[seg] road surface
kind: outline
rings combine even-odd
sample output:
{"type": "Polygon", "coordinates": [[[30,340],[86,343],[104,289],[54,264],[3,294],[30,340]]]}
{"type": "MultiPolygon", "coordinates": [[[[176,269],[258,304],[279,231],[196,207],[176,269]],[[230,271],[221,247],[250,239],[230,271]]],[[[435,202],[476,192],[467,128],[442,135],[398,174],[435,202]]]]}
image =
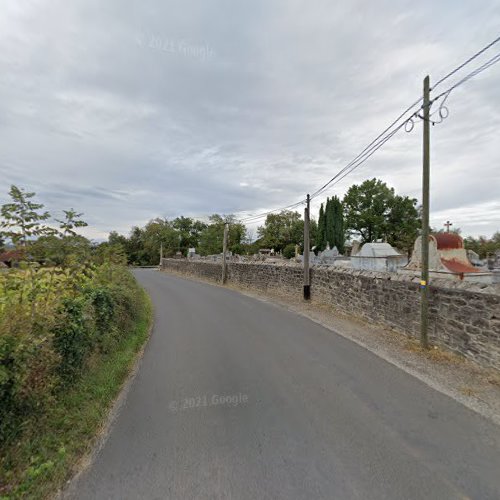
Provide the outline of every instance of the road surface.
{"type": "Polygon", "coordinates": [[[91,467],[76,484],[77,499],[397,499],[500,498],[500,428],[361,347],[299,315],[233,291],[145,269],[136,271],[136,276],[151,295],[155,308],[155,325],[139,371],[107,441],[91,467]]]}

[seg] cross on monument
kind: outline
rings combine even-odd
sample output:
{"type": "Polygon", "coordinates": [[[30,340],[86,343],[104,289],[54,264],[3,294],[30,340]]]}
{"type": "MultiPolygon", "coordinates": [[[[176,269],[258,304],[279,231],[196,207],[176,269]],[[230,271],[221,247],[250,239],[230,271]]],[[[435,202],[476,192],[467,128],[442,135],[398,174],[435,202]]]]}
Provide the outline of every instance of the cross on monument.
{"type": "Polygon", "coordinates": [[[444,225],[447,229],[446,233],[447,232],[448,233],[450,232],[450,228],[453,224],[449,221],[447,221],[444,225]]]}

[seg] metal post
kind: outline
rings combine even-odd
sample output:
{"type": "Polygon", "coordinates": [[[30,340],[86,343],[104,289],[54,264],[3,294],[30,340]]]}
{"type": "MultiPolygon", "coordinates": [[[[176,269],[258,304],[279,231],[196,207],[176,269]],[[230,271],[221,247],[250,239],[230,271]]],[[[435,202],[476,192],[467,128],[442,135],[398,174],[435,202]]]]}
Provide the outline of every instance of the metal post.
{"type": "Polygon", "coordinates": [[[429,201],[430,179],[430,123],[429,119],[430,111],[430,83],[429,76],[426,76],[423,83],[423,189],[422,198],[423,202],[422,209],[422,245],[421,280],[420,284],[421,292],[421,346],[426,349],[428,348],[428,312],[429,292],[428,288],[429,274],[429,201]]]}
{"type": "Polygon", "coordinates": [[[310,197],[307,193],[307,204],[304,213],[304,250],[303,254],[304,274],[304,286],[303,295],[305,300],[310,300],[310,271],[309,267],[310,253],[310,236],[309,232],[310,220],[310,197]]]}
{"type": "Polygon", "coordinates": [[[226,223],[224,227],[223,246],[223,252],[222,273],[222,281],[223,285],[226,282],[227,278],[227,249],[228,237],[229,225],[226,223]]]}

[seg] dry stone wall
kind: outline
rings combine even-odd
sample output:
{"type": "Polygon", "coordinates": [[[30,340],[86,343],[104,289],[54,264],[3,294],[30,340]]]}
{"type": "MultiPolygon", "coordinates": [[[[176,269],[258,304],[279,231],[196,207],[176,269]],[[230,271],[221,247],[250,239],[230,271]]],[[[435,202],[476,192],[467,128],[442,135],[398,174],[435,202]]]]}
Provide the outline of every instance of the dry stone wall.
{"type": "MultiPolygon", "coordinates": [[[[311,301],[329,305],[346,314],[393,329],[410,336],[418,336],[420,326],[420,302],[419,279],[412,276],[356,270],[339,270],[327,266],[311,268],[311,301]]],[[[444,279],[434,279],[430,288],[429,334],[432,342],[484,365],[500,369],[500,286],[455,282],[444,279]]],[[[259,263],[228,263],[228,282],[258,290],[279,292],[298,298],[302,297],[302,267],[259,263]]],[[[163,269],[221,282],[221,263],[170,259],[163,259],[163,269]]]]}

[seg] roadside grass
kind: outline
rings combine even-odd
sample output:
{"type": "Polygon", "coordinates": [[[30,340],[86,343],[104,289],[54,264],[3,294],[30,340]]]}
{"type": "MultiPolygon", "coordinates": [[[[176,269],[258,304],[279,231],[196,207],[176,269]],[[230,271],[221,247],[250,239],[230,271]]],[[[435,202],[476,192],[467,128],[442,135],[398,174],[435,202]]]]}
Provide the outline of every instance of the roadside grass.
{"type": "Polygon", "coordinates": [[[141,349],[148,337],[152,320],[152,304],[146,292],[141,288],[141,313],[131,331],[124,336],[113,351],[92,359],[89,368],[77,383],[58,399],[57,403],[41,418],[28,421],[20,440],[12,444],[7,450],[3,450],[0,460],[0,470],[4,480],[0,484],[0,499],[43,499],[54,495],[77,470],[79,462],[91,450],[96,438],[106,422],[109,412],[141,349]]]}

